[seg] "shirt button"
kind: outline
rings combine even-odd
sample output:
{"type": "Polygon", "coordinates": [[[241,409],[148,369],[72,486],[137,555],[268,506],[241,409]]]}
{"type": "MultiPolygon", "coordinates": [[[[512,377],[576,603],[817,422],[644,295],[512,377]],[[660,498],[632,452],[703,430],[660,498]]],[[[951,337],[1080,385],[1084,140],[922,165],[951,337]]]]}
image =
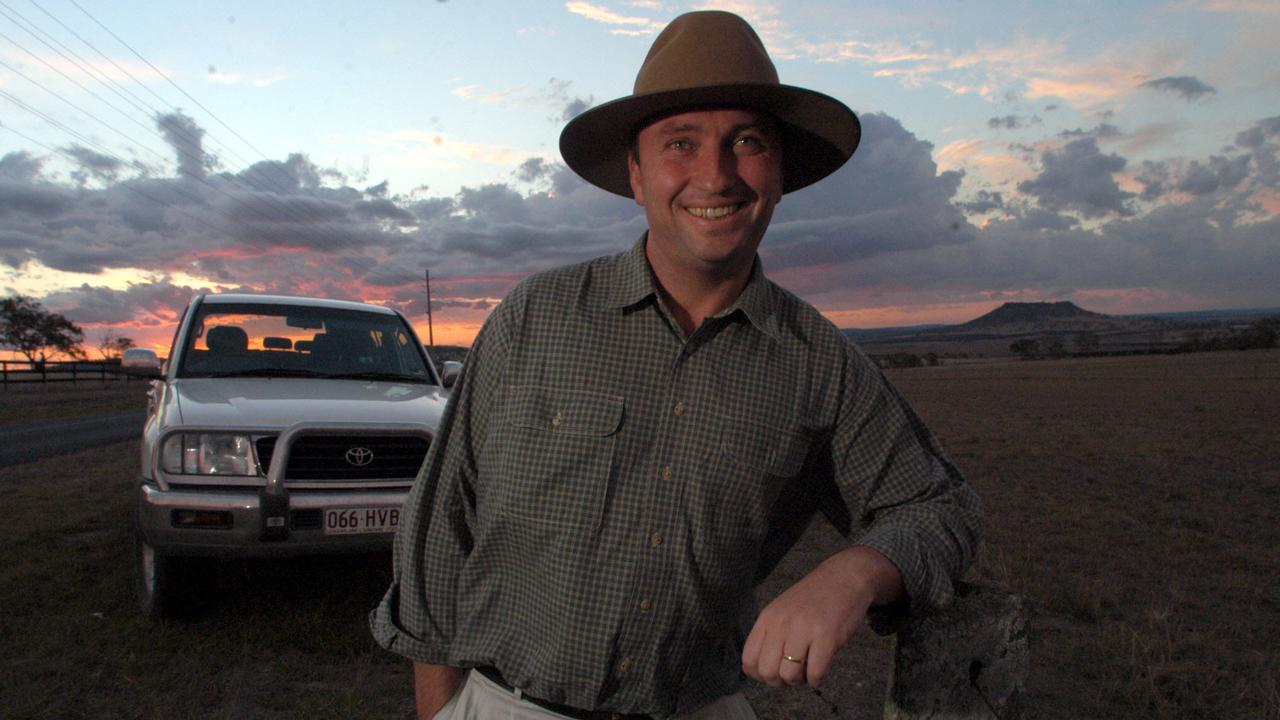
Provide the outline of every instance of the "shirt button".
{"type": "Polygon", "coordinates": [[[552,425],[558,427],[562,422],[562,414],[558,411],[553,417],[551,421],[552,425]]]}
{"type": "Polygon", "coordinates": [[[661,545],[663,541],[661,534],[654,532],[650,538],[650,542],[653,547],[657,547],[661,545]]]}
{"type": "Polygon", "coordinates": [[[682,416],[685,411],[685,406],[683,401],[678,401],[674,408],[674,414],[677,416],[682,416]]]}
{"type": "MultiPolygon", "coordinates": [[[[631,663],[630,659],[623,659],[620,664],[620,668],[623,673],[625,673],[629,671],[631,667],[631,663]]],[[[620,717],[619,715],[615,714],[615,717],[620,717]]]]}
{"type": "Polygon", "coordinates": [[[665,466],[662,471],[662,476],[664,480],[668,480],[673,476],[673,472],[670,466],[665,466]]]}
{"type": "Polygon", "coordinates": [[[651,608],[652,604],[650,600],[646,598],[647,599],[642,599],[639,603],[639,607],[641,611],[647,611],[651,608]]]}

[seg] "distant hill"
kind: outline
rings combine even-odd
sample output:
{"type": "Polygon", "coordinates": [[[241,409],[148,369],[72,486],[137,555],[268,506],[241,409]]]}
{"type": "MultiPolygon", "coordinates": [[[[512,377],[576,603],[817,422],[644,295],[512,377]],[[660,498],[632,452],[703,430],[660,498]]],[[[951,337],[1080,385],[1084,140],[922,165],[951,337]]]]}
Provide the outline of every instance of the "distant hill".
{"type": "Polygon", "coordinates": [[[1056,302],[1009,302],[973,320],[961,324],[856,330],[846,329],[841,331],[875,356],[886,356],[896,353],[951,355],[960,357],[1009,355],[1012,341],[1027,338],[1042,340],[1051,338],[1068,348],[1119,352],[1167,350],[1189,343],[1202,343],[1229,337],[1259,318],[1277,314],[1266,310],[1243,311],[1239,310],[1153,315],[1110,315],[1084,310],[1070,301],[1056,302]]]}
{"type": "Polygon", "coordinates": [[[1073,325],[1093,324],[1110,319],[1107,315],[1090,311],[1083,310],[1072,302],[1008,302],[986,314],[966,323],[951,328],[952,332],[1028,326],[1040,327],[1067,324],[1073,325]]]}
{"type": "Polygon", "coordinates": [[[891,329],[881,329],[874,331],[844,330],[846,335],[863,344],[888,344],[932,342],[963,342],[979,340],[998,340],[1032,336],[1055,335],[1064,336],[1088,331],[1105,337],[1160,332],[1183,326],[1178,321],[1148,316],[1129,316],[1109,315],[1086,310],[1069,301],[1055,302],[1008,302],[977,318],[962,324],[891,329]]]}

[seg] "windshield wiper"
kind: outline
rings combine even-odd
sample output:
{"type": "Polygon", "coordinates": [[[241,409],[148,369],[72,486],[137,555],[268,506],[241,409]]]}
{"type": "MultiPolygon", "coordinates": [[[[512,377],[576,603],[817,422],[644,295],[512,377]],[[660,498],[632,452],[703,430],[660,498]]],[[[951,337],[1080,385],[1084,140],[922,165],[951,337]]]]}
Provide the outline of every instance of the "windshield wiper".
{"type": "Polygon", "coordinates": [[[241,377],[304,377],[308,378],[319,377],[329,377],[326,373],[303,369],[260,367],[258,368],[249,368],[231,371],[215,372],[198,375],[201,377],[218,378],[241,377]]]}
{"type": "Polygon", "coordinates": [[[402,373],[371,371],[361,371],[363,372],[339,373],[327,374],[323,376],[333,379],[342,379],[424,383],[428,382],[427,377],[402,373]]]}

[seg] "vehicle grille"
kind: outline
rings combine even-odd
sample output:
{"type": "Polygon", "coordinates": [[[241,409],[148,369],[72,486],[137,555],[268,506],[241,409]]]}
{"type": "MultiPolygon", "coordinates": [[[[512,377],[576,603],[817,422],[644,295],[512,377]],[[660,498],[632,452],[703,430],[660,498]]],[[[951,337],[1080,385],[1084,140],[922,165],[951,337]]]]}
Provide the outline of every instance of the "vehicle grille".
{"type": "Polygon", "coordinates": [[[319,529],[322,525],[322,510],[296,510],[291,513],[291,525],[293,530],[306,529],[319,529]]]}
{"type": "MultiPolygon", "coordinates": [[[[299,437],[293,444],[284,480],[347,481],[396,479],[411,479],[417,476],[430,443],[423,437],[408,435],[371,436],[341,436],[314,435],[299,437]],[[372,455],[367,464],[357,465],[348,459],[356,449],[364,449],[372,455]]],[[[264,474],[269,471],[277,437],[262,437],[255,442],[264,474]]]]}

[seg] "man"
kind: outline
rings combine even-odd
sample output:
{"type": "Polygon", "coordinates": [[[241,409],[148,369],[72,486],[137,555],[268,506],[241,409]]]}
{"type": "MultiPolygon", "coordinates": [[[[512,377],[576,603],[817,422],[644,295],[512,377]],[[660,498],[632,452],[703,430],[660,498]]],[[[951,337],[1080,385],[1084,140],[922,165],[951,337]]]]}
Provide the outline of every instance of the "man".
{"type": "Polygon", "coordinates": [[[719,11],[681,15],[659,36],[640,70],[633,95],[592,109],[571,121],[560,138],[565,161],[587,181],[643,205],[650,229],[629,252],[533,276],[515,288],[485,323],[406,509],[396,545],[396,579],[371,621],[380,644],[415,661],[415,688],[420,718],[753,718],[740,689],[743,674],[773,686],[822,683],[835,655],[874,608],[944,605],[977,545],[977,499],[913,413],[868,360],[816,311],[764,278],[756,252],[781,196],[836,171],[854,151],[861,131],[855,115],[832,97],[780,84],[757,34],[739,17],[719,11]],[[752,591],[799,535],[816,509],[838,521],[855,539],[757,613],[752,591]]]}

